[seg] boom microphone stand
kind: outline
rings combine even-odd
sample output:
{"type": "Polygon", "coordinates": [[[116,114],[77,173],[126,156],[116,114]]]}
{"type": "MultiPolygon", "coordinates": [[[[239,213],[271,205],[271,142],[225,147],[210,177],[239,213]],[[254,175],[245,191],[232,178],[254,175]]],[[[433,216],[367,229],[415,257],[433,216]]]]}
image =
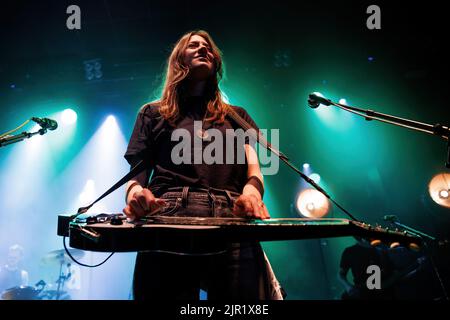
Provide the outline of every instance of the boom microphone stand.
{"type": "Polygon", "coordinates": [[[324,105],[326,106],[333,105],[344,110],[363,117],[368,121],[372,120],[376,120],[387,123],[425,133],[438,136],[447,141],[447,158],[445,164],[446,168],[450,168],[450,127],[438,123],[433,125],[403,118],[381,113],[368,109],[363,109],[346,105],[344,104],[334,102],[331,100],[324,97],[319,93],[314,92],[309,95],[308,103],[311,108],[316,108],[320,105],[324,105]]]}
{"type": "Polygon", "coordinates": [[[385,216],[384,220],[388,221],[397,227],[402,229],[427,241],[423,241],[425,254],[429,257],[431,265],[439,283],[442,292],[445,299],[448,301],[449,299],[446,289],[437,267],[432,254],[428,245],[428,242],[435,243],[437,242],[437,239],[434,237],[418,230],[404,224],[400,222],[396,216],[385,216]]]}
{"type": "MultiPolygon", "coordinates": [[[[434,125],[411,120],[377,112],[369,109],[363,109],[334,102],[331,100],[326,98],[319,93],[314,92],[309,95],[308,104],[311,108],[316,108],[320,105],[328,106],[333,105],[344,110],[355,114],[364,117],[367,121],[374,120],[387,123],[425,133],[438,136],[447,141],[447,157],[445,166],[450,169],[450,131],[449,127],[438,123],[434,125]]],[[[428,241],[435,242],[436,238],[426,234],[418,230],[414,229],[399,222],[395,216],[391,216],[389,219],[390,222],[413,235],[417,236],[428,241]]],[[[423,241],[425,247],[434,271],[439,281],[445,300],[449,300],[445,287],[439,273],[429,249],[426,241],[423,241]]]]}
{"type": "Polygon", "coordinates": [[[27,132],[23,132],[19,134],[3,137],[5,138],[0,138],[0,147],[1,147],[18,142],[22,141],[25,139],[30,138],[35,135],[39,134],[40,135],[44,135],[47,131],[47,129],[43,128],[42,128],[37,131],[31,133],[27,132]]]}

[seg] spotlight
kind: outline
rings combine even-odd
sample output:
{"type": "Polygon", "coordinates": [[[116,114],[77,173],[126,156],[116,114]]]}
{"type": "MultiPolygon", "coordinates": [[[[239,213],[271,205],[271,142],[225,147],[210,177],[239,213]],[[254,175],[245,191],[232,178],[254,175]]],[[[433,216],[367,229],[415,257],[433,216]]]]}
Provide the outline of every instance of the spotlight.
{"type": "Polygon", "coordinates": [[[433,177],[429,183],[428,190],[431,197],[438,205],[450,208],[450,197],[449,193],[450,189],[450,173],[439,173],[433,177]]]}
{"type": "Polygon", "coordinates": [[[347,102],[345,98],[341,98],[339,101],[339,104],[345,104],[343,105],[347,104],[347,102]]]}
{"type": "Polygon", "coordinates": [[[83,62],[84,65],[85,75],[86,80],[90,81],[96,79],[101,79],[103,75],[101,59],[91,59],[93,60],[88,60],[83,62]]]}
{"type": "Polygon", "coordinates": [[[70,109],[66,109],[62,112],[61,119],[64,124],[69,125],[74,124],[77,120],[77,113],[73,110],[69,108],[70,109]]]}
{"type": "Polygon", "coordinates": [[[118,127],[118,125],[115,116],[111,115],[109,115],[104,122],[103,126],[106,131],[116,130],[118,127]]]}
{"type": "Polygon", "coordinates": [[[318,184],[320,182],[321,178],[319,174],[315,173],[312,174],[308,177],[314,181],[314,182],[318,184]]]}
{"type": "Polygon", "coordinates": [[[449,197],[449,190],[443,190],[445,189],[439,191],[439,197],[442,199],[448,199],[449,197]]]}
{"type": "Polygon", "coordinates": [[[319,92],[315,92],[311,93],[319,97],[324,98],[324,95],[319,92]]]}
{"type": "Polygon", "coordinates": [[[116,119],[113,115],[109,115],[104,122],[100,130],[102,134],[102,137],[108,141],[114,135],[120,130],[117,123],[116,119]]]}
{"type": "Polygon", "coordinates": [[[298,211],[304,216],[308,218],[320,218],[325,216],[329,211],[330,205],[328,200],[323,194],[318,191],[314,189],[304,189],[299,195],[296,203],[298,211]]]}
{"type": "Polygon", "coordinates": [[[79,198],[80,203],[85,204],[89,203],[93,201],[95,196],[95,184],[94,180],[90,179],[88,179],[84,187],[82,192],[80,193],[79,198]]]}
{"type": "Polygon", "coordinates": [[[308,169],[310,166],[310,164],[306,163],[303,164],[303,169],[308,169]]]}

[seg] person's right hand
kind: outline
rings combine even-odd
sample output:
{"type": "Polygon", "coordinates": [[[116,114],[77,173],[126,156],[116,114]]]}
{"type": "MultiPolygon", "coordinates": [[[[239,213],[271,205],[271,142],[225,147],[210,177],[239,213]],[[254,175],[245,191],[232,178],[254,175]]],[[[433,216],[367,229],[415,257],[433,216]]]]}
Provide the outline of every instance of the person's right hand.
{"type": "Polygon", "coordinates": [[[140,191],[135,192],[129,202],[125,207],[123,211],[126,216],[132,220],[138,219],[144,216],[149,215],[155,214],[166,202],[162,199],[156,198],[153,194],[149,189],[144,188],[140,191]]]}

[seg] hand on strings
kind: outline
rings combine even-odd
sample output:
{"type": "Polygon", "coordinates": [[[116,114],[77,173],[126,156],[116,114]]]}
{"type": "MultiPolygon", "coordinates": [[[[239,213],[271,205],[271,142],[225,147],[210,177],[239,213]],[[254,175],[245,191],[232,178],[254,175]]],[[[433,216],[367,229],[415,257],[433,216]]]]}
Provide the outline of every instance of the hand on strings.
{"type": "Polygon", "coordinates": [[[253,218],[260,219],[269,219],[270,217],[268,210],[263,201],[256,196],[251,194],[247,195],[241,194],[235,202],[233,210],[233,214],[239,217],[253,218]]]}
{"type": "Polygon", "coordinates": [[[167,203],[162,199],[158,198],[157,199],[149,189],[143,188],[143,189],[134,193],[126,206],[123,210],[124,214],[129,218],[133,220],[149,215],[154,215],[158,213],[163,205],[167,203]]]}

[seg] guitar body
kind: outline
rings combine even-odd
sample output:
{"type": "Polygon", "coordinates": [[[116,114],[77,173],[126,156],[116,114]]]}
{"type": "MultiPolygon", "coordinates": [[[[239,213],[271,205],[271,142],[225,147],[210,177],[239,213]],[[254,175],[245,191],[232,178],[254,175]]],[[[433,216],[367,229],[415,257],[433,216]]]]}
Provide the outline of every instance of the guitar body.
{"type": "Polygon", "coordinates": [[[230,243],[239,242],[288,240],[335,237],[355,235],[382,238],[389,241],[414,242],[420,242],[420,240],[402,233],[391,231],[385,231],[378,227],[374,228],[364,224],[344,219],[316,219],[288,218],[257,220],[251,220],[243,218],[181,217],[153,216],[141,221],[129,222],[124,218],[114,214],[114,216],[98,219],[90,217],[88,219],[72,221],[69,226],[70,246],[74,248],[93,251],[114,252],[149,251],[173,252],[180,254],[214,254],[226,250],[230,243]]]}

